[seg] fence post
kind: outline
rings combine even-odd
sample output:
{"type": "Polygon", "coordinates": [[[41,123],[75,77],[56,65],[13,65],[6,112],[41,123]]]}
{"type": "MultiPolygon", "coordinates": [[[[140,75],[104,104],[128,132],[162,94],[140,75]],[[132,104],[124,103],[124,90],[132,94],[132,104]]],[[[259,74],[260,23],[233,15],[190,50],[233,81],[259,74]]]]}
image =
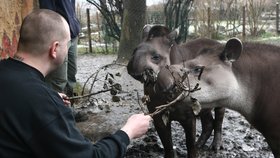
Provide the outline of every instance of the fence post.
{"type": "Polygon", "coordinates": [[[90,20],[90,9],[88,8],[86,9],[87,17],[87,25],[88,35],[89,49],[89,53],[92,53],[92,49],[91,36],[90,20]]]}
{"type": "Polygon", "coordinates": [[[98,31],[98,42],[101,43],[100,29],[100,25],[99,14],[97,11],[96,14],[97,25],[98,31]]]}
{"type": "Polygon", "coordinates": [[[212,38],[211,27],[211,10],[209,6],[207,12],[208,17],[207,21],[208,19],[207,23],[208,27],[208,31],[209,35],[208,35],[210,39],[212,38]]]}
{"type": "Polygon", "coordinates": [[[276,3],[276,32],[278,36],[279,34],[279,3],[276,3]]]}
{"type": "Polygon", "coordinates": [[[242,36],[242,40],[245,41],[246,35],[246,10],[245,6],[242,7],[243,9],[242,8],[243,12],[243,16],[242,14],[243,18],[243,22],[242,27],[243,25],[242,36]]]}

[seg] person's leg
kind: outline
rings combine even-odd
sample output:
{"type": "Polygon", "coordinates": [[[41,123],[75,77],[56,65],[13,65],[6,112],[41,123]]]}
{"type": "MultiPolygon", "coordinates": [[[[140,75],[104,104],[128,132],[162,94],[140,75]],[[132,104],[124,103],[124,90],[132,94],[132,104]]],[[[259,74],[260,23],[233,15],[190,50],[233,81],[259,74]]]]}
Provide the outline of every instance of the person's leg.
{"type": "Polygon", "coordinates": [[[68,59],[67,78],[68,79],[66,87],[66,94],[69,96],[73,96],[73,90],[75,86],[76,82],[77,64],[77,47],[78,37],[71,39],[71,47],[69,48],[68,55],[68,59]]]}
{"type": "MultiPolygon", "coordinates": [[[[68,51],[68,62],[67,77],[68,79],[66,87],[66,95],[70,97],[75,95],[73,91],[74,88],[76,83],[77,64],[77,49],[78,37],[77,37],[71,40],[71,46],[68,51]]],[[[75,110],[73,100],[71,102],[71,106],[75,120],[78,122],[84,121],[88,119],[88,115],[85,113],[84,112],[75,110]]]]}
{"type": "Polygon", "coordinates": [[[67,82],[67,56],[66,58],[62,65],[58,67],[55,71],[51,72],[50,74],[46,76],[46,83],[52,88],[56,91],[59,92],[65,93],[65,89],[67,82]]]}

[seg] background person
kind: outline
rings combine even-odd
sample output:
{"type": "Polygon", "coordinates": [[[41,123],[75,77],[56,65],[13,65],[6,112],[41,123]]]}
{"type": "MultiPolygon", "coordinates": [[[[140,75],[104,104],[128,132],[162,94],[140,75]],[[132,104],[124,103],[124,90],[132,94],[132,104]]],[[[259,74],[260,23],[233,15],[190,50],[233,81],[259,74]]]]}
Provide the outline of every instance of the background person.
{"type": "Polygon", "coordinates": [[[70,32],[68,24],[62,16],[50,10],[42,9],[34,11],[24,18],[20,31],[20,36],[18,45],[18,49],[14,57],[0,61],[0,139],[0,157],[5,158],[9,157],[32,158],[38,157],[43,158],[105,158],[124,157],[125,152],[130,140],[141,136],[145,134],[149,126],[150,116],[145,116],[142,114],[135,114],[130,117],[125,125],[115,133],[102,139],[94,144],[84,138],[77,128],[70,107],[64,106],[64,102],[57,92],[47,86],[45,82],[45,76],[62,64],[67,54],[70,37],[70,32]]]}
{"type": "Polygon", "coordinates": [[[39,0],[39,5],[41,9],[49,9],[54,11],[58,13],[64,17],[68,23],[70,27],[71,39],[71,44],[68,50],[68,54],[66,58],[64,63],[61,66],[46,77],[46,82],[55,90],[59,92],[67,94],[67,96],[73,96],[73,90],[76,83],[77,63],[77,47],[78,37],[80,30],[80,24],[76,16],[75,7],[75,0],[39,0]]]}

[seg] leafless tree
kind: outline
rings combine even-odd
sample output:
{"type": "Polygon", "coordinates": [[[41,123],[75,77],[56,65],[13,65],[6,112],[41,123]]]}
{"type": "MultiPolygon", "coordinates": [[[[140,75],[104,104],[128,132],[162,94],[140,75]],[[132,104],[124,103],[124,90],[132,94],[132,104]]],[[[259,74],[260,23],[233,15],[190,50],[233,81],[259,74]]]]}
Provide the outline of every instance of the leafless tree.
{"type": "Polygon", "coordinates": [[[237,28],[242,24],[239,23],[239,18],[241,13],[238,8],[241,8],[240,1],[234,0],[218,0],[216,1],[206,0],[204,1],[195,1],[194,4],[194,8],[196,8],[192,10],[193,25],[195,29],[195,32],[198,36],[214,38],[219,38],[220,35],[228,35],[233,36],[239,33],[237,28]]]}
{"type": "Polygon", "coordinates": [[[267,5],[267,1],[265,0],[247,0],[247,5],[246,3],[247,8],[248,20],[250,34],[253,36],[257,36],[261,30],[263,30],[264,27],[266,22],[261,20],[261,15],[266,11],[267,5]]]}
{"type": "Polygon", "coordinates": [[[188,34],[189,21],[188,16],[192,6],[193,2],[193,0],[167,0],[164,9],[164,11],[166,19],[165,22],[166,22],[166,26],[171,29],[179,28],[180,33],[178,39],[177,37],[177,42],[181,42],[185,41],[188,34]]]}
{"type": "Polygon", "coordinates": [[[122,23],[123,13],[124,12],[123,5],[123,0],[88,0],[86,1],[94,5],[103,16],[104,19],[103,24],[104,28],[106,31],[108,36],[113,38],[117,40],[118,41],[120,41],[121,31],[120,27],[122,23]]]}

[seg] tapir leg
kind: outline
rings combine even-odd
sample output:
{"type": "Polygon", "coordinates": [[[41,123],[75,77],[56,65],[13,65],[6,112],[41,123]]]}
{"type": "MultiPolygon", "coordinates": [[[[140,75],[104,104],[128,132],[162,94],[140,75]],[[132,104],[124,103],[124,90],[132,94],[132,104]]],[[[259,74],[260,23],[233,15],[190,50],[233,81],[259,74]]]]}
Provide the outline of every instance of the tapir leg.
{"type": "Polygon", "coordinates": [[[187,149],[188,153],[188,158],[195,158],[197,153],[196,144],[195,146],[196,132],[196,119],[194,115],[193,116],[193,112],[191,115],[190,113],[184,122],[180,122],[183,127],[185,132],[186,142],[187,149]]]}
{"type": "Polygon", "coordinates": [[[271,149],[274,156],[274,158],[280,158],[280,144],[279,139],[278,139],[275,137],[269,138],[271,137],[266,137],[266,140],[268,144],[271,149]]]}
{"type": "Polygon", "coordinates": [[[214,126],[214,138],[212,143],[211,148],[216,151],[220,149],[222,145],[222,126],[225,110],[225,108],[221,107],[219,107],[214,109],[215,113],[214,126]]]}
{"type": "Polygon", "coordinates": [[[205,144],[208,139],[211,135],[212,131],[214,128],[213,129],[214,120],[212,116],[211,109],[205,109],[201,110],[201,111],[199,115],[201,119],[202,131],[200,136],[198,140],[197,141],[196,145],[198,148],[202,148],[205,144]]]}
{"type": "MultiPolygon", "coordinates": [[[[165,153],[164,157],[167,158],[174,158],[175,154],[173,148],[172,138],[171,131],[171,120],[168,120],[167,124],[164,124],[161,114],[156,114],[158,115],[153,116],[153,120],[155,128],[159,136],[161,141],[164,148],[164,153],[165,153]]],[[[156,100],[158,99],[154,99],[152,93],[153,95],[153,86],[144,86],[144,93],[145,95],[149,95],[151,100],[150,101],[147,106],[148,109],[150,113],[154,112],[156,109],[154,108],[158,105],[162,105],[156,100]]]]}
{"type": "Polygon", "coordinates": [[[154,123],[154,125],[158,134],[163,145],[165,154],[164,157],[167,158],[174,158],[174,153],[172,140],[171,131],[171,123],[170,121],[165,125],[161,117],[163,115],[157,115],[153,117],[154,123]]]}

